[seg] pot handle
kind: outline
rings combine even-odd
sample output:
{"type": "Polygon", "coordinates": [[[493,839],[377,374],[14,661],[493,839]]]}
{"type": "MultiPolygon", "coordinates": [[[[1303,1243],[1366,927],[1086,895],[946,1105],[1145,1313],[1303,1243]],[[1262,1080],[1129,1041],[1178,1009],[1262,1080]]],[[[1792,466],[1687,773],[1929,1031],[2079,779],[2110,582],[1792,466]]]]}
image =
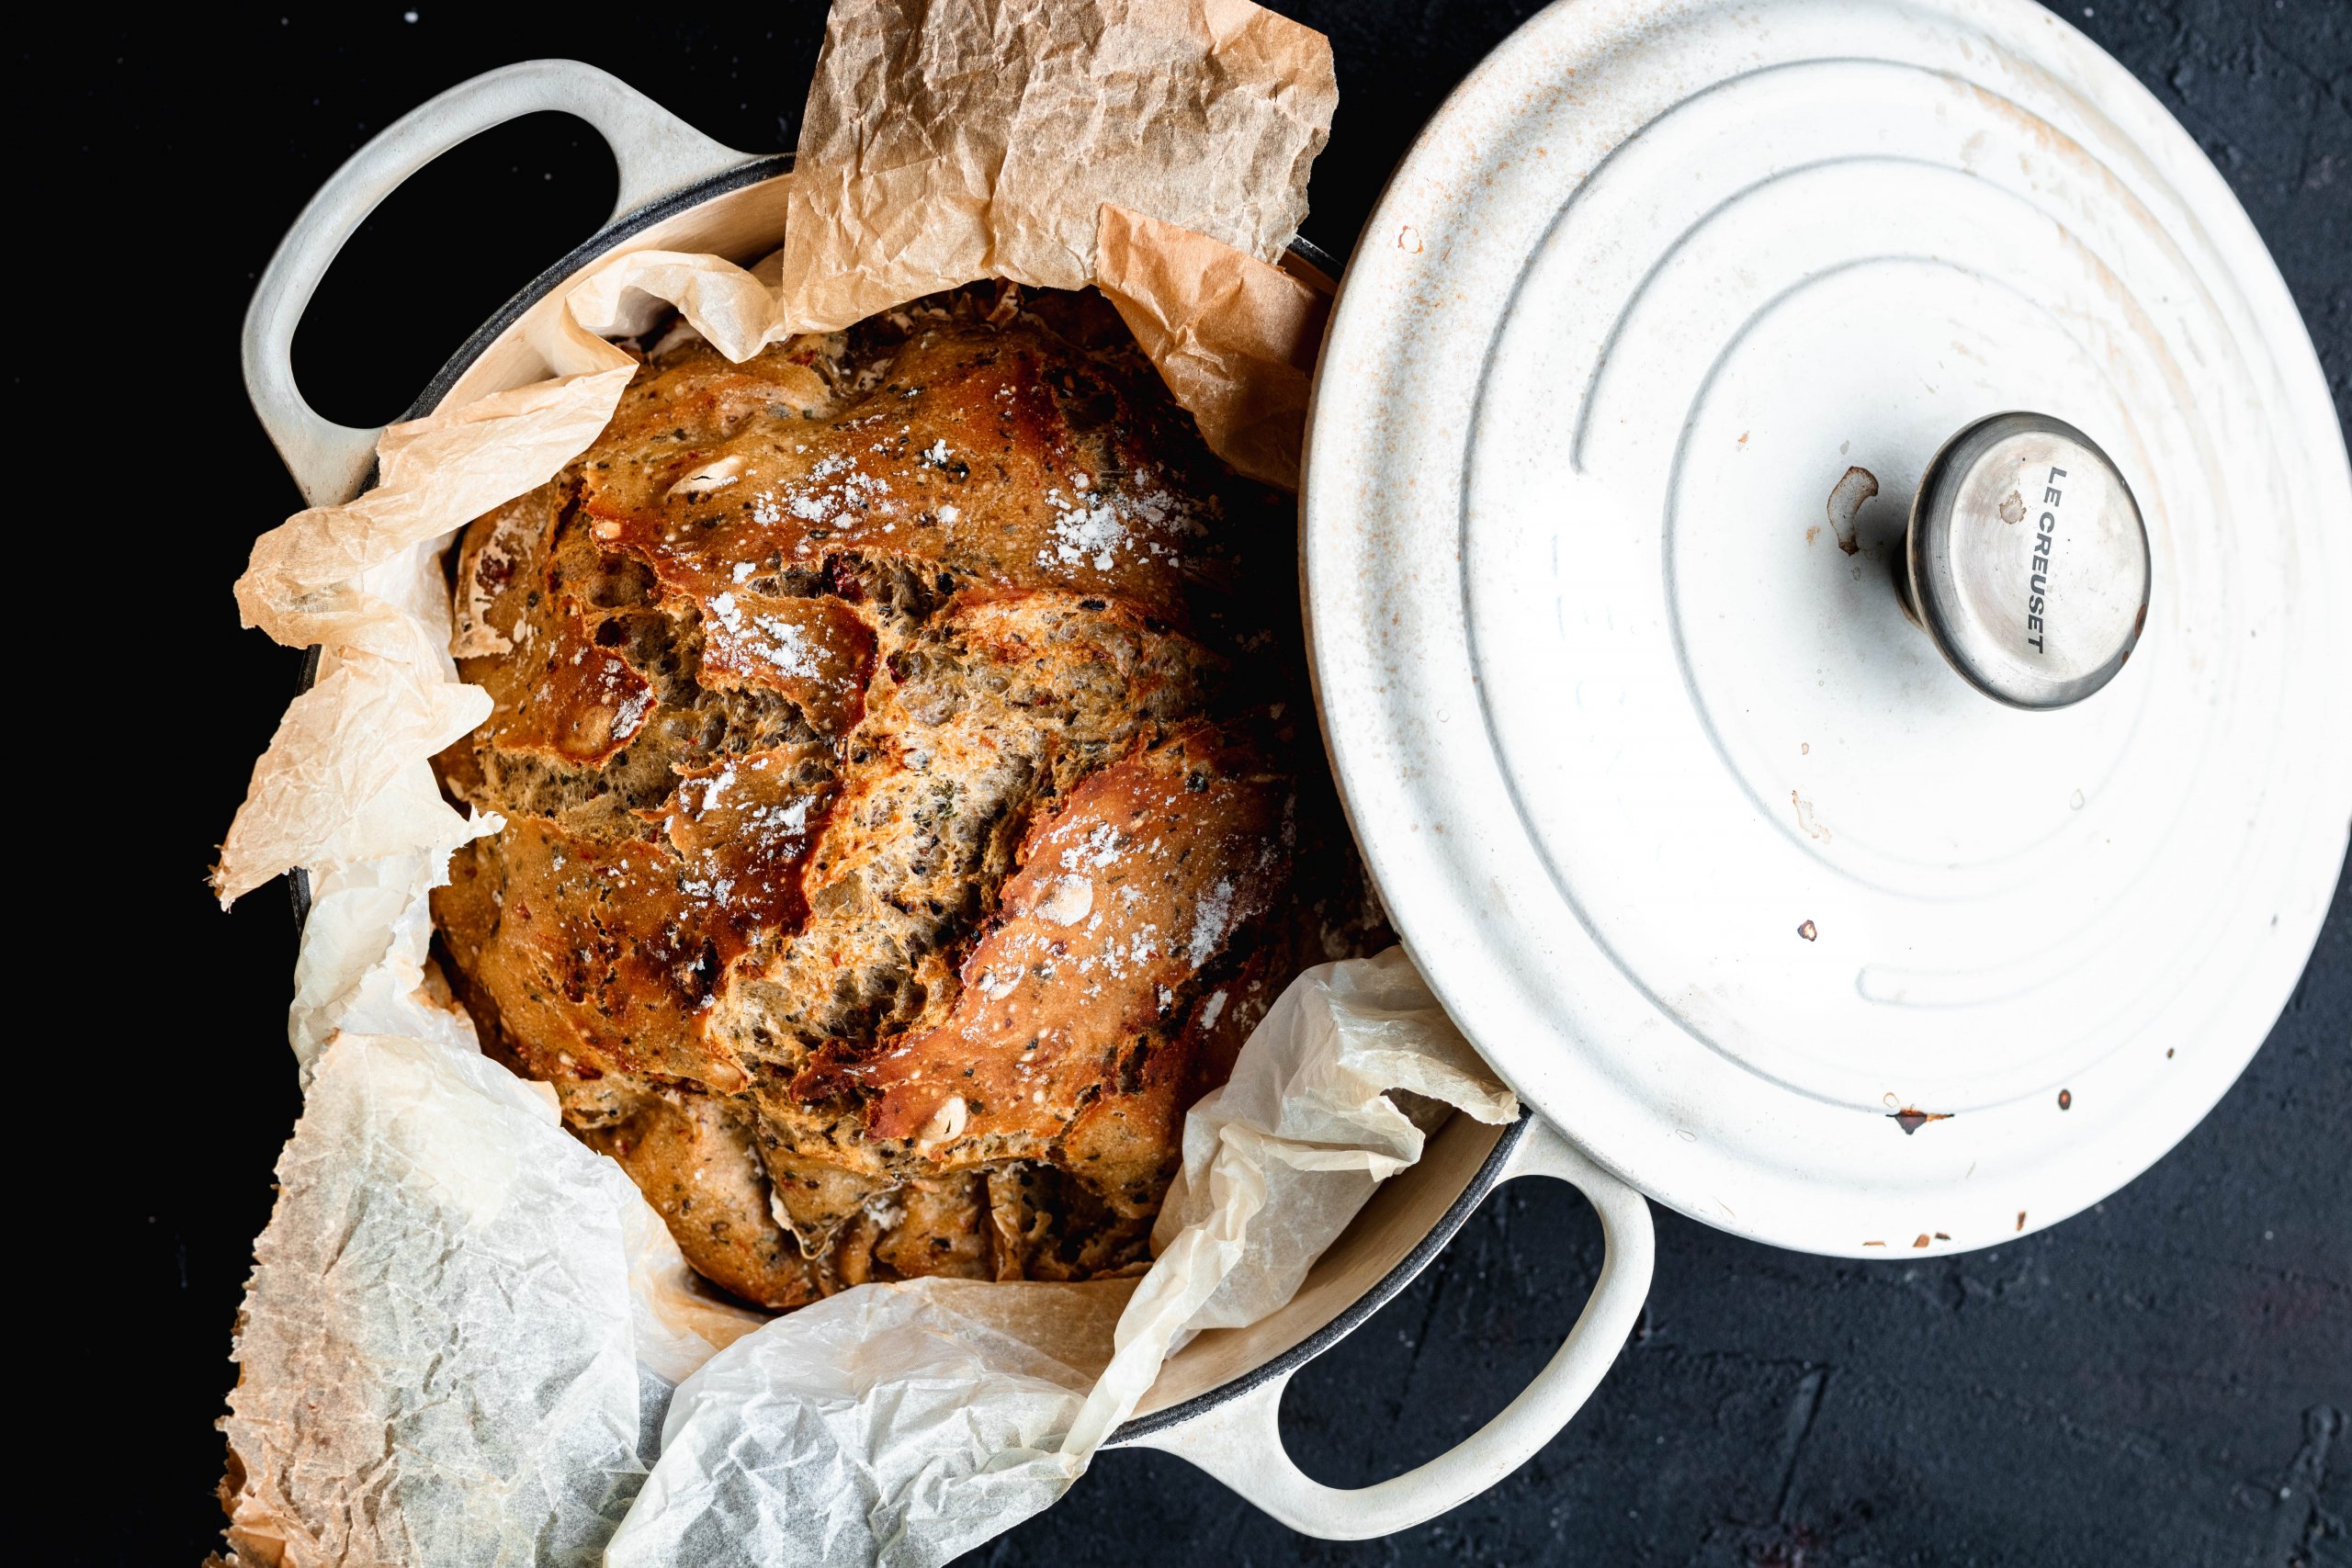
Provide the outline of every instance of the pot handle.
{"type": "Polygon", "coordinates": [[[1531,1174],[1553,1177],[1576,1186],[1598,1211],[1603,1228],[1605,1256],[1590,1297],[1562,1347],[1515,1400],[1464,1442],[1410,1472],[1365,1488],[1328,1487],[1305,1475],[1284,1451],[1277,1415],[1290,1371],[1188,1422],[1134,1440],[1182,1457],[1291,1529],[1325,1540],[1367,1540],[1417,1526],[1472,1499],[1509,1476],[1561,1430],[1586,1401],[1614,1360],[1639,1316],[1654,1271],[1654,1237],[1648,1205],[1640,1194],[1594,1165],[1539,1116],[1532,1118],[1497,1185],[1531,1174]]]}
{"type": "Polygon", "coordinates": [[[521,62],[475,76],[421,105],[367,142],[321,187],[290,228],[259,281],[244,319],[243,372],[256,413],[310,506],[339,503],[356,495],[366,480],[380,430],[354,429],[327,420],[308,406],[296,385],[289,362],[292,335],[320,280],[352,233],[381,200],[416,171],[472,136],[513,118],[540,111],[562,111],[584,119],[601,133],[615,154],[619,176],[615,218],[750,158],[712,140],[606,72],[576,61],[554,59],[521,62]]]}

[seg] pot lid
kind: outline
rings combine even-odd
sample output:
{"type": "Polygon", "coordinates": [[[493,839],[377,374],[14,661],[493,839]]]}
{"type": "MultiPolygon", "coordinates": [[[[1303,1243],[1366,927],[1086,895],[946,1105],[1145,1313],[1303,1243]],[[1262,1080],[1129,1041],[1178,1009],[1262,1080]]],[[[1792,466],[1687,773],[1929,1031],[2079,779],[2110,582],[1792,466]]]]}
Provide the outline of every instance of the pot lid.
{"type": "Polygon", "coordinates": [[[1440,995],[1499,1071],[1602,1162],[1677,1210],[1778,1245],[1861,1257],[1985,1246],[2059,1220],[2129,1180],[2194,1125],[2257,1049],[2297,981],[2329,903],[2352,818],[2352,649],[2335,605],[2352,604],[2352,478],[2322,374],[2286,288],[2222,180],[2152,97],[2095,45],[2025,0],[1790,0],[1767,6],[1576,0],[1540,13],[1462,85],[1395,174],[1344,280],[1318,373],[1303,493],[1310,635],[1327,736],[1354,826],[1393,919],[1440,995]]]}

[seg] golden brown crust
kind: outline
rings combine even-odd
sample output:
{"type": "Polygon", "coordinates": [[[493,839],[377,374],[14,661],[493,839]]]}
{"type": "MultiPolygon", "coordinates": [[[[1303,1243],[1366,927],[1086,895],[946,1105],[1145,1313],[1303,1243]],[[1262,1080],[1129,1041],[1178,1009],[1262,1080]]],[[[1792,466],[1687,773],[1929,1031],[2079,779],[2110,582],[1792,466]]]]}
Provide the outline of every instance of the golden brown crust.
{"type": "Polygon", "coordinates": [[[707,605],[737,587],[736,567],[749,562],[756,574],[816,570],[831,556],[850,552],[902,561],[922,574],[1002,589],[1060,588],[1182,611],[1186,564],[1205,527],[1194,502],[1146,445],[1141,422],[1117,417],[1125,388],[1038,331],[999,328],[967,316],[923,325],[882,363],[883,385],[842,416],[825,423],[753,419],[720,440],[650,442],[617,447],[589,466],[582,500],[598,540],[647,561],[665,583],[707,605]],[[1051,377],[1084,377],[1074,396],[1057,396],[1051,377]]]}
{"type": "Polygon", "coordinates": [[[1087,775],[1027,836],[1019,870],[1002,883],[997,917],[963,963],[956,1002],[940,1023],[865,1053],[856,1043],[836,1043],[795,1085],[808,1099],[824,1098],[845,1079],[870,1092],[866,1129],[877,1140],[911,1140],[936,1168],[954,1168],[1010,1159],[1053,1159],[1064,1133],[1080,1135],[1072,1168],[1108,1200],[1148,1205],[1168,1148],[1190,1054],[1177,1008],[1204,967],[1224,953],[1231,934],[1264,912],[1288,880],[1289,862],[1282,840],[1290,781],[1258,770],[1252,755],[1221,744],[1213,728],[1198,724],[1087,775]]]}
{"type": "Polygon", "coordinates": [[[445,788],[508,824],[459,853],[435,904],[443,956],[490,1049],[555,1087],[570,1126],[628,1167],[702,1273],[745,1298],[781,1309],[868,1278],[1084,1278],[1140,1268],[1185,1105],[1223,1077],[1241,1037],[1290,973],[1362,935],[1351,913],[1302,905],[1291,887],[1345,882],[1296,661],[1286,506],[1216,468],[1099,299],[1046,296],[1016,313],[960,294],[730,365],[695,340],[656,352],[594,448],[558,479],[477,521],[458,549],[455,598],[461,671],[492,695],[491,720],[440,761],[445,788]]]}
{"type": "Polygon", "coordinates": [[[496,843],[498,920],[474,964],[475,975],[498,1009],[503,1026],[535,1067],[549,1075],[582,1066],[600,1074],[641,1073],[694,1080],[728,1092],[747,1086],[750,1077],[731,1046],[707,1027],[730,961],[743,951],[743,933],[666,844],[646,838],[605,840],[575,834],[549,821],[524,817],[509,823],[496,843]]]}
{"type": "Polygon", "coordinates": [[[577,608],[566,604],[545,645],[544,658],[533,678],[493,712],[491,744],[504,750],[548,752],[572,763],[602,764],[625,747],[642,727],[654,705],[650,685],[599,636],[616,623],[601,617],[594,632],[577,608]]]}

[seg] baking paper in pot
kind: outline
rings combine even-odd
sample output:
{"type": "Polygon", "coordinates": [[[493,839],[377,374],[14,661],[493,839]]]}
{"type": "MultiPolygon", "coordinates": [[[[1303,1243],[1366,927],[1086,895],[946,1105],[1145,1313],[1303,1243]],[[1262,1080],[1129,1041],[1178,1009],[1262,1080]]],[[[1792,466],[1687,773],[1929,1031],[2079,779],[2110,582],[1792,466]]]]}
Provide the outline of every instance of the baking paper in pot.
{"type": "Polygon", "coordinates": [[[1242,0],[865,0],[833,7],[803,121],[780,273],[786,312],[803,331],[840,328],[927,292],[991,276],[1043,288],[1080,289],[1096,277],[1097,210],[1105,204],[1151,215],[1265,264],[1278,260],[1306,214],[1308,169],[1327,138],[1338,94],[1328,41],[1319,33],[1242,0]]]}
{"type": "Polygon", "coordinates": [[[236,1348],[245,1372],[223,1425],[231,1446],[231,1541],[243,1562],[334,1564],[590,1562],[637,1491],[649,1462],[640,1360],[649,1348],[637,1330],[623,1216],[643,1205],[618,1168],[560,1132],[551,1098],[470,1049],[426,1040],[342,1032],[319,1058],[295,1134],[277,1165],[280,1200],[258,1244],[236,1348]]]}
{"type": "Polygon", "coordinates": [[[1238,470],[1267,482],[1295,489],[1314,365],[1329,314],[1329,298],[1312,283],[1159,219],[1106,204],[1099,213],[1094,279],[1181,403],[1193,412],[1207,445],[1238,470]]]}

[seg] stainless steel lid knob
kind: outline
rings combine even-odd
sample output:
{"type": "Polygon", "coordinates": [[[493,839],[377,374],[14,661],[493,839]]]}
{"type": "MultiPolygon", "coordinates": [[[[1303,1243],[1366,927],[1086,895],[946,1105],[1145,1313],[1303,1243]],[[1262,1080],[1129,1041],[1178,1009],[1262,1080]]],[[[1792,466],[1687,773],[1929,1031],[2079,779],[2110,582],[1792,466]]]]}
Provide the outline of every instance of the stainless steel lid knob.
{"type": "Polygon", "coordinates": [[[2054,417],[2007,412],[1981,420],[1953,435],[1928,466],[1913,505],[1898,582],[1905,611],[1965,681],[1995,700],[2022,708],[2054,708],[2079,702],[2107,683],[2123,666],[2137,643],[2150,601],[2151,560],[2144,525],[2131,489],[2108,456],[2082,432],[2054,417]]]}

